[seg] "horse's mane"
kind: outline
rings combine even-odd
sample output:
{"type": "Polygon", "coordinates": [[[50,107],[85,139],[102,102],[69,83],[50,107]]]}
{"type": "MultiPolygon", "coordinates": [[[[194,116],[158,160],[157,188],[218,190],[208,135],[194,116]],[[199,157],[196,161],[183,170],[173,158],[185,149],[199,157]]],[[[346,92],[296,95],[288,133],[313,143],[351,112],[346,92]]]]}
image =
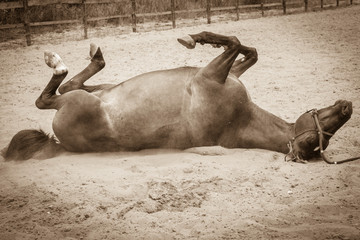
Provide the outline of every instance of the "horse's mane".
{"type": "Polygon", "coordinates": [[[31,129],[22,130],[17,133],[12,139],[7,147],[1,153],[6,160],[26,160],[32,158],[34,154],[44,148],[48,144],[52,142],[56,143],[55,137],[45,133],[41,130],[31,129]]]}

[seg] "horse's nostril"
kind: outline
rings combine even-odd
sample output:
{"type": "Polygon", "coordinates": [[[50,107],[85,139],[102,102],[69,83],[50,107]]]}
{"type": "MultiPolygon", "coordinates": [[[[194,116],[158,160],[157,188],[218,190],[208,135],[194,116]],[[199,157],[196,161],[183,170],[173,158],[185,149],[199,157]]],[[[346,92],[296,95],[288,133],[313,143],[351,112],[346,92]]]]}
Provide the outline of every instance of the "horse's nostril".
{"type": "Polygon", "coordinates": [[[351,103],[347,104],[346,105],[342,107],[342,113],[344,116],[351,115],[352,111],[351,103]]]}

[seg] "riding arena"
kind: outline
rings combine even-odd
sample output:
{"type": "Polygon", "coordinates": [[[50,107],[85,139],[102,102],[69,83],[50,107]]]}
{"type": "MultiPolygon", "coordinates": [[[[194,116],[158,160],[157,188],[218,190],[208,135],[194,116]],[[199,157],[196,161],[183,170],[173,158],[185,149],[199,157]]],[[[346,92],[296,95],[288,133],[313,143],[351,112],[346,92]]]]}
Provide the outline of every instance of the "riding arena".
{"type": "MultiPolygon", "coordinates": [[[[271,239],[358,239],[360,230],[360,160],[338,164],[326,164],[317,153],[324,148],[330,161],[360,156],[360,80],[360,5],[355,5],[323,11],[197,25],[166,30],[95,37],[83,40],[56,40],[24,47],[11,48],[0,44],[1,98],[0,118],[1,132],[0,147],[6,150],[14,135],[25,129],[39,129],[64,148],[61,153],[53,155],[32,155],[26,160],[6,159],[6,154],[0,157],[0,239],[271,239]],[[77,87],[62,88],[60,82],[69,74],[64,83],[74,76],[85,81],[83,69],[89,65],[89,59],[93,62],[97,59],[106,61],[86,83],[90,86],[106,84],[102,90],[77,87]],[[146,131],[184,109],[175,104],[184,92],[187,96],[182,104],[190,106],[185,114],[188,125],[169,125],[150,136],[146,131]],[[274,120],[276,126],[289,122],[295,128],[312,121],[314,128],[302,127],[289,143],[282,144],[281,134],[272,136],[270,143],[263,139],[275,132],[270,126],[274,120]],[[116,135],[97,141],[84,141],[92,134],[112,133],[115,128],[126,137],[127,144],[120,145],[116,135]],[[97,119],[86,109],[95,109],[99,104],[108,106],[103,117],[93,125],[85,125],[97,119]],[[235,123],[237,130],[257,126],[258,132],[250,131],[236,139],[238,145],[233,144],[232,127],[235,123]],[[233,87],[219,94],[207,95],[202,88],[212,91],[230,80],[233,87]],[[326,126],[337,110],[342,120],[334,130],[326,126]],[[317,139],[305,150],[299,139],[309,134],[317,139]],[[113,122],[103,131],[103,123],[113,118],[127,122],[124,126],[113,122]],[[170,79],[188,76],[189,83],[171,80],[171,84],[158,78],[170,79]],[[238,123],[230,116],[234,111],[245,117],[238,123]],[[92,117],[85,120],[75,116],[85,110],[92,117]],[[76,123],[80,121],[87,127],[78,132],[76,123]],[[129,111],[131,115],[115,115],[120,111],[129,111]],[[267,112],[258,114],[257,106],[267,112]],[[160,110],[168,107],[166,117],[160,110]],[[80,135],[85,137],[78,141],[72,140],[80,135]],[[238,110],[234,101],[243,104],[238,110]],[[63,97],[78,94],[75,99],[63,97]],[[148,107],[150,99],[157,104],[148,107]],[[99,98],[106,103],[100,103],[94,98],[99,98]],[[209,80],[214,81],[207,85],[202,84],[209,80]],[[176,86],[185,90],[179,93],[176,86]],[[223,131],[217,132],[222,123],[223,131]],[[81,107],[73,111],[77,103],[81,107]]],[[[19,137],[18,142],[25,141],[24,137],[19,137]]]]}

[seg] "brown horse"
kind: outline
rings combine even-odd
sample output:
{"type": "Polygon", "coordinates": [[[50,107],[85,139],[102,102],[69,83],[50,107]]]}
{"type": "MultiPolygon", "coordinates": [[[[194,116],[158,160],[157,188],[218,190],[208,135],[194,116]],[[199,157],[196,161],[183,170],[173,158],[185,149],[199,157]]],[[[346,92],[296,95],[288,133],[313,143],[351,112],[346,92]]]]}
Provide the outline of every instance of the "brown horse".
{"type": "Polygon", "coordinates": [[[250,67],[257,62],[257,49],[243,46],[236,37],[229,37],[207,32],[203,32],[178,39],[179,42],[188,48],[194,48],[196,43],[211,44],[216,47],[224,46],[225,51],[204,67],[187,67],[146,73],[135,77],[116,85],[85,86],[84,82],[104,67],[105,63],[100,48],[92,44],[90,49],[91,63],[85,69],[59,88],[68,71],[60,57],[55,53],[45,52],[45,61],[54,71],[52,78],[36,101],[36,106],[40,109],[57,109],[53,122],[53,129],[57,139],[37,130],[24,130],[15,135],[4,153],[5,159],[49,158],[62,151],[83,152],[129,151],[152,148],[168,148],[185,149],[193,147],[218,145],[228,148],[260,148],[289,154],[296,159],[308,159],[319,154],[319,136],[312,118],[315,114],[322,132],[327,134],[321,140],[321,145],[326,147],[332,135],[352,116],[352,102],[339,100],[329,107],[301,115],[296,123],[289,123],[262,109],[252,102],[246,89],[238,78],[250,67]],[[239,54],[244,54],[243,58],[236,60],[239,54]],[[61,95],[55,94],[58,87],[61,95]]]}

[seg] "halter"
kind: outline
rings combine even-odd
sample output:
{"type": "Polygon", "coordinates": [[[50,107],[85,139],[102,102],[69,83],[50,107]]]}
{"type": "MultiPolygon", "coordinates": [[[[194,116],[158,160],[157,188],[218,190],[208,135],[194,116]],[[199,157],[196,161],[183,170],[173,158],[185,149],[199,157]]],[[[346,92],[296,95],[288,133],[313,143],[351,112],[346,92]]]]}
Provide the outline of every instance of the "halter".
{"type": "Polygon", "coordinates": [[[303,163],[307,163],[304,160],[299,158],[293,151],[293,143],[296,139],[297,138],[307,132],[316,132],[319,136],[319,146],[320,154],[322,158],[326,163],[331,164],[339,164],[352,161],[359,159],[360,159],[360,157],[358,157],[350,158],[338,161],[330,161],[328,157],[325,154],[323,147],[323,143],[324,135],[333,136],[334,134],[325,131],[321,128],[318,117],[318,113],[317,109],[313,109],[308,111],[304,114],[311,114],[312,117],[314,121],[314,128],[310,128],[302,131],[290,140],[288,144],[289,152],[289,153],[285,155],[285,161],[299,161],[303,163]],[[290,160],[287,156],[291,156],[290,160]]]}

